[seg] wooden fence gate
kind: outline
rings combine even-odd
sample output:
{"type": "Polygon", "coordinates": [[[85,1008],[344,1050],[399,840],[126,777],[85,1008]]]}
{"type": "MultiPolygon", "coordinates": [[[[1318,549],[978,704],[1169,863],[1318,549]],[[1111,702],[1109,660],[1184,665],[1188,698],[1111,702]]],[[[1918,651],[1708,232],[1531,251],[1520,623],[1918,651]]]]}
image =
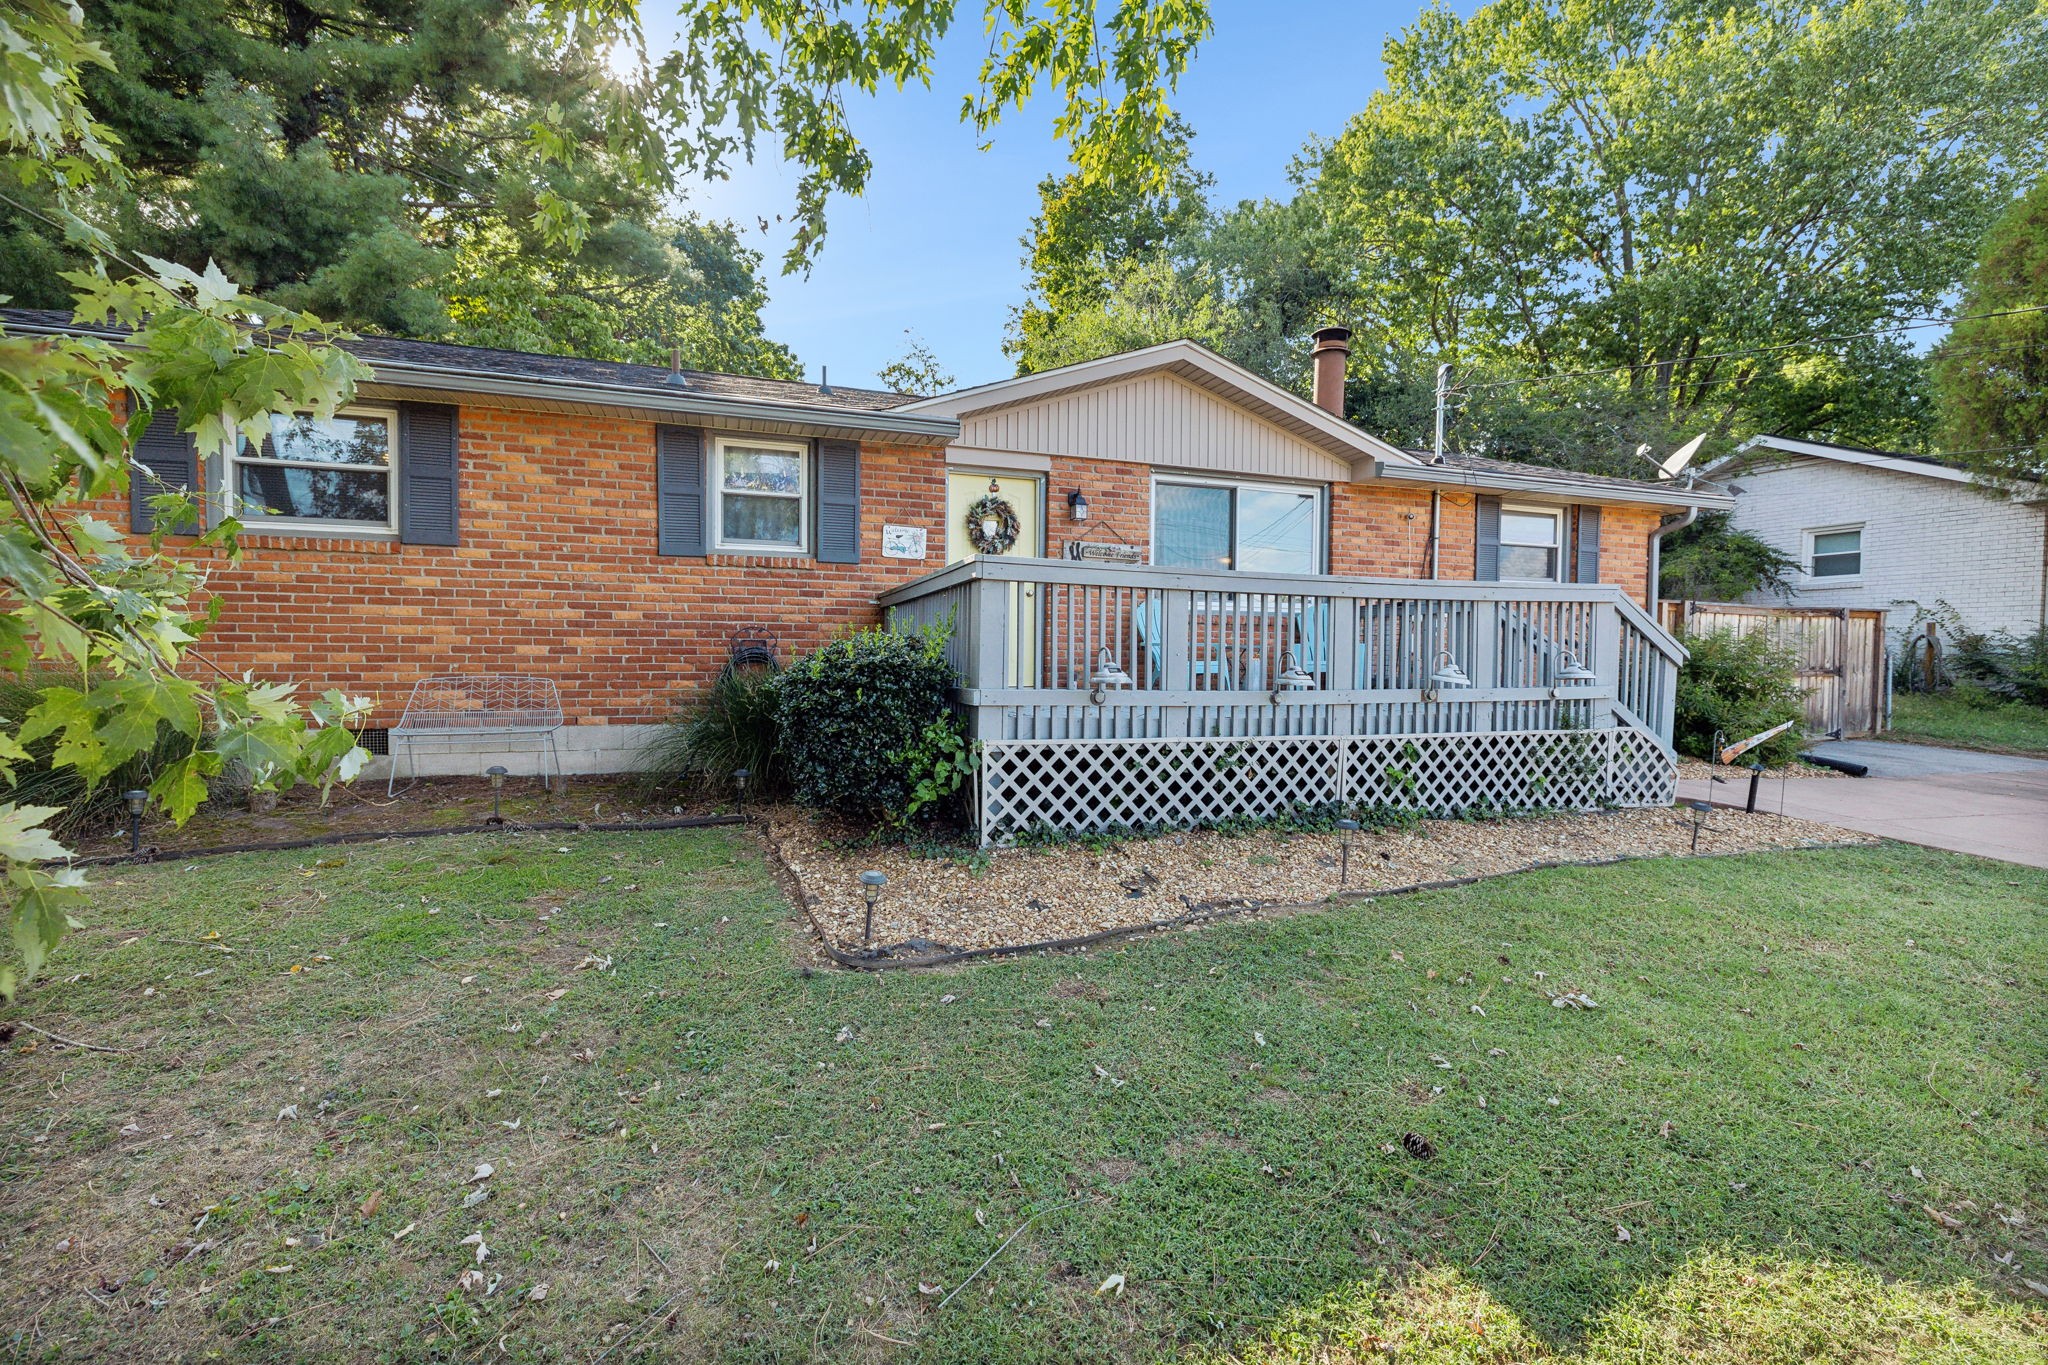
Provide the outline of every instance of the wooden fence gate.
{"type": "Polygon", "coordinates": [[[1667,601],[1660,604],[1661,623],[1674,637],[1730,630],[1742,635],[1755,630],[1767,631],[1776,645],[1794,655],[1805,702],[1805,730],[1810,735],[1869,736],[1884,728],[1888,719],[1888,671],[1886,653],[1885,612],[1880,609],[1751,606],[1739,604],[1667,601]]]}

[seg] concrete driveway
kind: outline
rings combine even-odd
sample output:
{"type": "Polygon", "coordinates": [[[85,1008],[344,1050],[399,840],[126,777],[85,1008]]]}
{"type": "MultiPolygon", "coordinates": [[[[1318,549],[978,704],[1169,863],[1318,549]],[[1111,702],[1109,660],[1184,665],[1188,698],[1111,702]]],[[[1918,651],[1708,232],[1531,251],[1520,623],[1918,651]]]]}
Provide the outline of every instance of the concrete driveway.
{"type": "MultiPolygon", "coordinates": [[[[1813,820],[1912,843],[2048,869],[2048,761],[1911,744],[1867,740],[1831,742],[1813,746],[1812,753],[1866,764],[1870,771],[1868,778],[1791,778],[1781,783],[1767,778],[1759,791],[1758,809],[1813,820]]],[[[1680,799],[1707,799],[1739,807],[1746,798],[1748,774],[1733,770],[1727,783],[1713,786],[1698,780],[1679,783],[1680,799]]]]}

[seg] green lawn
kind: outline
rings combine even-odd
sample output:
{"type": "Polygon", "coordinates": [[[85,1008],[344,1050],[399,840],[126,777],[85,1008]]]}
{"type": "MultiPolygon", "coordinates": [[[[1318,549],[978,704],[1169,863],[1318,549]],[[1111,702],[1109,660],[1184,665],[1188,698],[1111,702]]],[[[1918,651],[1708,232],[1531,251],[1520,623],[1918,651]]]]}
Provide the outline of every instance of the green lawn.
{"type": "Polygon", "coordinates": [[[18,1358],[383,1360],[930,1360],[1369,1359],[1367,1336],[1414,1345],[1402,1361],[1530,1361],[1553,1349],[1630,1362],[1698,1359],[1685,1334],[1718,1329],[1838,1348],[1838,1354],[1726,1353],[1717,1360],[2030,1360],[2048,1345],[2048,1316],[2016,1296],[2048,1270],[2048,1144],[2041,1100],[2048,874],[1896,846],[1536,872],[1450,891],[1134,942],[1114,951],[892,977],[794,971],[800,929],[746,833],[442,839],[111,872],[91,919],[6,1020],[134,1050],[83,1054],[21,1030],[0,1054],[0,1323],[18,1358]],[[1597,1011],[1554,1009],[1538,988],[1588,991],[1597,1011]],[[1436,1144],[1427,1163],[1400,1150],[1408,1131],[1436,1144]]]}
{"type": "Polygon", "coordinates": [[[2048,709],[2011,701],[1994,707],[1973,707],[1944,694],[1895,693],[1892,720],[1887,737],[1987,751],[2032,755],[2048,755],[2048,709]]]}

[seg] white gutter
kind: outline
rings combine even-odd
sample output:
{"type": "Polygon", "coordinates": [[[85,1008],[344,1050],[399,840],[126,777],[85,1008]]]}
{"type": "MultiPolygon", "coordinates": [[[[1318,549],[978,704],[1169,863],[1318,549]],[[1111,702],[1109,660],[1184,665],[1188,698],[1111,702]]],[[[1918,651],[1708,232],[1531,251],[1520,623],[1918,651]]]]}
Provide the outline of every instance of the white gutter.
{"type": "Polygon", "coordinates": [[[1615,484],[1588,484],[1563,473],[1553,476],[1530,473],[1464,469],[1457,466],[1393,466],[1377,461],[1373,473],[1376,478],[1397,482],[1567,496],[1580,501],[1641,504],[1669,508],[1732,508],[1733,497],[1723,491],[1700,488],[1685,489],[1670,485],[1643,484],[1638,488],[1615,484]]]}

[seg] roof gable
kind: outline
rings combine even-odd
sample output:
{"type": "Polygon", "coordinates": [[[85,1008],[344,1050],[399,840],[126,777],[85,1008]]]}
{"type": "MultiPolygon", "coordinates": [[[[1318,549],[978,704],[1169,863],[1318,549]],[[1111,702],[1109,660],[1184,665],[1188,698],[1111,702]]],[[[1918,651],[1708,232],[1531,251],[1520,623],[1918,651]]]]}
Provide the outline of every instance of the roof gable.
{"type": "Polygon", "coordinates": [[[906,405],[901,411],[951,416],[962,420],[962,446],[1091,456],[1140,462],[1258,472],[1288,473],[1321,479],[1349,477],[1355,462],[1417,463],[1408,453],[1193,342],[1177,341],[963,390],[906,405]],[[1250,465],[1231,459],[1232,453],[1252,456],[1250,465]]]}

